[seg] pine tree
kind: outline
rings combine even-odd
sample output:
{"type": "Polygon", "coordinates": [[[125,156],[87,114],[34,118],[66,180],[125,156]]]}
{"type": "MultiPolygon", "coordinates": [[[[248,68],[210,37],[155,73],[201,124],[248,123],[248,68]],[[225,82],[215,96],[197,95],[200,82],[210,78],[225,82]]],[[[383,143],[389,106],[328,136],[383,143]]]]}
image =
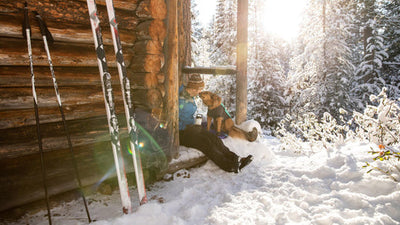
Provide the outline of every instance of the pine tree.
{"type": "Polygon", "coordinates": [[[284,93],[285,92],[284,81],[287,75],[288,65],[290,54],[288,43],[281,38],[272,35],[267,33],[262,29],[262,25],[264,1],[251,1],[249,7],[249,39],[248,72],[248,90],[250,94],[248,96],[248,117],[257,120],[264,128],[273,130],[286,113],[284,93]]]}
{"type": "MultiPolygon", "coordinates": [[[[379,6],[377,5],[375,0],[364,0],[359,2],[358,6],[361,18],[361,26],[360,28],[363,33],[363,59],[358,66],[355,76],[355,82],[353,85],[353,89],[351,93],[355,94],[356,106],[364,106],[366,102],[370,104],[369,99],[370,95],[377,95],[386,84],[386,83],[382,76],[382,66],[384,60],[388,55],[385,49],[384,40],[379,22],[377,20],[379,17],[379,6]]],[[[364,109],[364,107],[359,107],[355,110],[360,111],[364,109]]]]}
{"type": "Polygon", "coordinates": [[[388,91],[387,92],[388,96],[395,99],[400,98],[400,1],[383,1],[382,6],[381,27],[385,28],[384,29],[384,44],[387,49],[388,58],[383,62],[382,69],[382,74],[384,79],[385,79],[388,91]]]}
{"type": "Polygon", "coordinates": [[[191,15],[192,13],[191,22],[191,30],[192,28],[191,34],[192,32],[191,39],[191,44],[192,50],[191,54],[192,58],[192,63],[195,65],[203,65],[204,67],[204,48],[206,48],[206,46],[204,42],[204,38],[203,29],[200,23],[198,18],[199,16],[199,11],[197,8],[197,0],[191,0],[191,15]]]}
{"type": "Polygon", "coordinates": [[[353,17],[348,13],[352,7],[351,1],[345,0],[337,0],[335,1],[327,1],[326,4],[325,11],[326,21],[324,31],[324,59],[323,80],[326,90],[325,96],[326,98],[324,108],[329,113],[335,118],[339,118],[340,114],[339,110],[342,108],[346,110],[351,110],[348,103],[350,100],[349,90],[350,90],[354,72],[354,66],[351,61],[352,51],[347,42],[351,39],[351,34],[353,17]]]}
{"type": "Polygon", "coordinates": [[[297,114],[303,114],[307,112],[314,112],[318,117],[322,116],[325,111],[335,116],[339,114],[338,109],[345,108],[350,97],[348,95],[352,72],[352,64],[350,60],[351,52],[347,46],[346,41],[349,37],[349,21],[352,19],[345,14],[347,5],[345,1],[323,1],[311,0],[307,8],[307,13],[302,25],[300,32],[300,36],[297,43],[297,49],[295,57],[291,61],[292,70],[290,74],[290,83],[292,96],[291,107],[292,113],[297,114]]]}
{"type": "MultiPolygon", "coordinates": [[[[213,66],[231,66],[236,64],[236,28],[237,30],[236,21],[236,14],[237,9],[236,0],[218,0],[215,18],[213,28],[213,36],[209,38],[213,41],[211,54],[210,56],[213,66]]],[[[235,107],[236,80],[235,76],[223,75],[210,78],[206,85],[206,89],[216,93],[222,97],[224,103],[228,108],[230,112],[234,112],[235,107]]]]}

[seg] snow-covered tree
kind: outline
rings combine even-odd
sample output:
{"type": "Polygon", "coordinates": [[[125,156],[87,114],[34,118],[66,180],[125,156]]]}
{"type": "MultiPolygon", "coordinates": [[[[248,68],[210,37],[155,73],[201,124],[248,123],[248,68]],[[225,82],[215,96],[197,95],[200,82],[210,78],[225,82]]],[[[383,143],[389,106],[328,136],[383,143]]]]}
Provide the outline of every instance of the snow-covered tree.
{"type": "Polygon", "coordinates": [[[384,30],[384,43],[387,50],[388,57],[386,59],[383,63],[382,73],[384,78],[386,82],[387,92],[388,96],[395,99],[400,97],[400,1],[391,1],[387,0],[382,2],[382,15],[380,20],[382,24],[381,26],[384,30]]]}
{"type": "Polygon", "coordinates": [[[380,12],[379,5],[376,0],[366,0],[362,1],[359,1],[358,7],[360,8],[361,26],[360,28],[363,33],[363,44],[364,48],[363,55],[363,59],[358,66],[355,76],[355,81],[352,92],[355,96],[356,110],[362,110],[363,108],[356,106],[364,105],[369,102],[369,96],[378,94],[386,84],[386,82],[383,78],[382,67],[384,59],[388,57],[384,43],[383,30],[378,20],[380,12]]]}
{"type": "Polygon", "coordinates": [[[292,70],[290,74],[290,82],[292,97],[291,108],[293,113],[300,114],[308,112],[313,112],[318,116],[322,116],[326,111],[335,116],[339,114],[338,110],[341,108],[346,108],[349,98],[349,86],[351,82],[353,67],[350,60],[351,54],[351,49],[347,46],[346,42],[350,35],[349,30],[349,22],[352,18],[346,15],[348,5],[345,1],[327,1],[310,0],[305,18],[302,25],[295,55],[291,62],[292,70]]]}
{"type": "Polygon", "coordinates": [[[192,28],[192,62],[193,66],[198,66],[207,67],[212,66],[211,59],[210,55],[212,50],[211,45],[211,41],[213,37],[213,29],[212,31],[213,20],[208,24],[204,24],[200,23],[199,18],[199,12],[197,8],[197,1],[201,0],[191,0],[192,24],[191,22],[192,28]]]}
{"type": "Polygon", "coordinates": [[[192,59],[192,63],[196,65],[200,60],[203,54],[202,50],[203,46],[201,42],[204,39],[201,25],[198,18],[199,16],[199,11],[197,8],[197,0],[191,0],[191,15],[192,13],[191,22],[191,44],[192,50],[191,55],[192,59]]]}
{"type": "Polygon", "coordinates": [[[281,38],[272,35],[265,32],[262,28],[262,16],[260,12],[263,12],[263,1],[251,1],[249,7],[249,43],[248,66],[248,117],[257,120],[266,129],[274,129],[284,116],[286,112],[284,93],[285,89],[284,85],[287,71],[287,61],[289,60],[290,54],[288,43],[281,38]]]}
{"type": "Polygon", "coordinates": [[[326,94],[325,94],[324,109],[337,119],[340,114],[339,110],[342,109],[350,110],[348,102],[351,101],[349,93],[354,72],[354,66],[351,60],[352,58],[352,50],[349,44],[352,35],[351,32],[353,27],[351,23],[354,18],[349,12],[353,6],[350,0],[338,0],[334,1],[326,1],[325,11],[324,38],[323,55],[324,53],[323,68],[323,85],[325,85],[326,94]]]}
{"type": "MultiPolygon", "coordinates": [[[[210,32],[211,49],[210,57],[212,62],[212,66],[231,66],[236,64],[236,39],[237,21],[236,23],[237,7],[237,0],[218,0],[217,2],[216,13],[212,32],[210,32]]],[[[206,84],[206,89],[216,93],[221,96],[224,102],[223,103],[228,107],[230,112],[234,112],[235,108],[236,76],[224,75],[214,76],[209,79],[206,84]]]]}

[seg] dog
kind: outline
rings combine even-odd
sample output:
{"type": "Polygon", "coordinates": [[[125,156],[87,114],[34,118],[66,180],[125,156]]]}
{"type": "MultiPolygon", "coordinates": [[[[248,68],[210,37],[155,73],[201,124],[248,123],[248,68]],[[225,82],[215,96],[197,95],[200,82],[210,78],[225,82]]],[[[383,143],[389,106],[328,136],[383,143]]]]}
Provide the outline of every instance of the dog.
{"type": "Polygon", "coordinates": [[[199,95],[203,102],[208,108],[207,117],[207,129],[209,132],[211,125],[212,121],[214,121],[214,125],[216,128],[217,133],[222,131],[226,133],[233,138],[238,138],[252,142],[257,139],[258,132],[255,126],[251,132],[247,132],[235,126],[233,121],[229,114],[226,111],[222,104],[221,105],[222,100],[220,96],[211,92],[207,91],[199,92],[199,95]]]}

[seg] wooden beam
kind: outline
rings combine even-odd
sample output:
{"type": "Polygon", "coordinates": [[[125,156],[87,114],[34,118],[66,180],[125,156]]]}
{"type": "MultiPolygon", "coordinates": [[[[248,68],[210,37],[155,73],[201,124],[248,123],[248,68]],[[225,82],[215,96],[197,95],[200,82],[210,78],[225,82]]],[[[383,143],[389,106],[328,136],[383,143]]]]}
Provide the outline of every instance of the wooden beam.
{"type": "MultiPolygon", "coordinates": [[[[55,67],[65,66],[66,67],[97,67],[97,62],[96,54],[93,50],[94,46],[82,43],[55,42],[53,45],[49,46],[53,65],[55,67]]],[[[0,66],[27,66],[29,61],[26,45],[26,41],[23,39],[7,38],[0,37],[0,66]]],[[[43,41],[36,40],[32,42],[32,49],[34,66],[43,66],[48,67],[48,62],[46,53],[43,46],[43,41]]],[[[109,67],[116,67],[115,55],[112,46],[104,46],[109,67]]],[[[128,48],[124,52],[125,61],[127,62],[127,67],[129,67],[133,57],[134,57],[134,51],[128,48]]]]}
{"type": "MultiPolygon", "coordinates": [[[[84,88],[84,86],[97,86],[101,93],[101,81],[100,81],[97,67],[56,67],[54,70],[58,85],[59,88],[68,86],[69,87],[84,88]]],[[[22,66],[0,66],[0,88],[13,88],[32,87],[30,71],[28,65],[22,66]]],[[[38,66],[34,68],[35,82],[35,87],[53,87],[52,77],[50,73],[49,66],[38,66]]],[[[110,67],[109,70],[112,77],[112,84],[116,86],[120,86],[117,74],[117,69],[114,67],[110,67]]],[[[136,75],[130,70],[128,70],[128,76],[131,77],[136,75]]]]}
{"type": "Polygon", "coordinates": [[[237,23],[237,64],[236,85],[237,89],[236,98],[236,123],[240,124],[247,119],[247,62],[248,40],[248,0],[238,0],[237,23]]]}
{"type": "MultiPolygon", "coordinates": [[[[178,68],[183,68],[181,67],[192,65],[191,49],[192,51],[191,44],[192,39],[191,36],[191,32],[186,31],[192,31],[191,22],[192,24],[191,1],[178,1],[178,42],[179,46],[178,47],[179,51],[178,53],[179,57],[179,61],[178,68]]],[[[178,73],[179,81],[179,85],[186,84],[188,80],[189,74],[184,74],[183,70],[179,70],[179,75],[178,73]]]]}
{"type": "Polygon", "coordinates": [[[237,74],[237,72],[236,67],[232,66],[228,66],[212,67],[190,67],[186,66],[182,68],[182,72],[185,73],[195,73],[204,74],[223,75],[233,75],[237,74]]]}
{"type": "Polygon", "coordinates": [[[165,57],[167,59],[166,66],[166,74],[165,85],[167,91],[165,96],[166,104],[166,113],[167,119],[170,123],[168,126],[168,131],[172,140],[170,144],[170,153],[173,158],[176,158],[178,155],[179,141],[179,127],[178,94],[179,90],[178,83],[179,78],[178,76],[179,72],[178,39],[178,4],[178,0],[171,0],[167,3],[168,10],[168,14],[167,45],[167,49],[165,57]]]}
{"type": "MultiPolygon", "coordinates": [[[[52,34],[54,41],[59,42],[83,43],[88,44],[93,44],[93,35],[90,29],[90,25],[72,24],[68,24],[51,21],[47,23],[49,30],[52,34]]],[[[6,15],[2,14],[0,17],[0,37],[8,37],[21,39],[23,38],[21,30],[21,22],[22,18],[10,15],[6,15]]],[[[130,30],[119,29],[120,37],[123,47],[132,47],[136,39],[135,33],[130,30]]],[[[109,26],[102,27],[103,33],[103,45],[113,46],[111,34],[109,31],[109,26]]],[[[39,40],[39,42],[42,42],[42,38],[38,25],[37,27],[35,22],[31,28],[32,33],[31,40],[39,40]]]]}

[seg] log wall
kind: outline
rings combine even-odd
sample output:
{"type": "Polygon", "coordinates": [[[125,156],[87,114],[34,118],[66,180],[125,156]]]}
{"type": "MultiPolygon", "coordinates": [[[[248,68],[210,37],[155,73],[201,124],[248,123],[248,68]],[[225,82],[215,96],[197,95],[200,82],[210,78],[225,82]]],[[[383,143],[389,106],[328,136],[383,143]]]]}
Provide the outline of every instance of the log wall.
{"type": "MultiPolygon", "coordinates": [[[[102,90],[87,8],[86,0],[59,1],[55,0],[27,0],[32,30],[32,49],[39,109],[41,134],[43,138],[44,158],[47,169],[49,194],[53,195],[77,188],[67,141],[64,133],[47,59],[37,22],[32,11],[37,11],[45,21],[56,42],[49,47],[67,122],[83,185],[92,185],[97,182],[114,167],[102,90]]],[[[44,197],[41,175],[38,144],[26,40],[22,36],[23,9],[25,0],[0,0],[0,212],[44,197]]],[[[132,98],[137,111],[137,122],[153,135],[158,143],[148,139],[145,135],[140,136],[148,145],[141,149],[144,169],[147,182],[162,173],[170,156],[167,148],[169,139],[163,130],[158,129],[158,119],[164,111],[165,100],[164,46],[167,30],[165,23],[167,12],[165,0],[113,0],[128,73],[131,83],[132,98]]],[[[123,104],[108,19],[104,0],[97,0],[97,7],[100,20],[108,65],[112,76],[115,101],[119,122],[127,172],[133,172],[132,160],[126,148],[128,144],[123,104]]]]}

